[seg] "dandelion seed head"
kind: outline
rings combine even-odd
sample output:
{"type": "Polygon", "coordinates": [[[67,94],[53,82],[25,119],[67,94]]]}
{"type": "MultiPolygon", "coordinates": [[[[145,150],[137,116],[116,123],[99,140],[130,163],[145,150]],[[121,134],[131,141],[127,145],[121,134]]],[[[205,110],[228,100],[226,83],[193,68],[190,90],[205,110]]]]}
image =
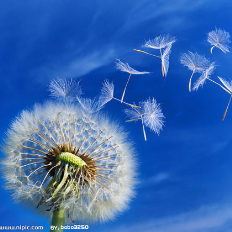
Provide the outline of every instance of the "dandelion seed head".
{"type": "Polygon", "coordinates": [[[142,46],[145,47],[146,47],[154,49],[162,49],[166,47],[167,46],[172,46],[173,43],[177,41],[176,40],[175,37],[173,37],[168,34],[168,35],[161,36],[161,35],[156,37],[152,40],[146,41],[144,45],[142,46]]]}
{"type": "Polygon", "coordinates": [[[126,63],[126,64],[122,62],[118,59],[116,59],[116,65],[117,69],[118,69],[123,72],[126,72],[132,74],[139,75],[148,74],[151,72],[144,72],[146,71],[141,72],[134,69],[130,67],[128,63],[126,63]]]}
{"type": "Polygon", "coordinates": [[[206,58],[204,56],[200,55],[196,52],[197,53],[193,53],[189,51],[187,55],[187,53],[182,54],[180,58],[180,63],[187,67],[192,71],[199,72],[201,72],[207,69],[210,65],[210,61],[206,58]]]}
{"type": "Polygon", "coordinates": [[[228,52],[229,52],[229,48],[230,48],[228,44],[231,42],[230,39],[230,34],[224,30],[218,29],[216,27],[216,29],[212,31],[207,34],[207,40],[213,47],[217,47],[218,48],[225,53],[228,52]]]}
{"type": "Polygon", "coordinates": [[[43,105],[36,105],[32,111],[23,111],[21,114],[13,123],[7,134],[7,138],[4,147],[5,158],[3,162],[3,170],[6,181],[6,188],[12,191],[13,198],[16,202],[26,204],[44,215],[51,217],[53,211],[63,208],[66,223],[72,223],[77,220],[85,222],[104,221],[112,219],[120,212],[126,209],[130,200],[134,194],[135,178],[136,174],[135,169],[136,166],[134,156],[134,152],[131,146],[127,141],[126,134],[118,127],[101,115],[94,116],[83,110],[77,105],[65,104],[56,104],[51,102],[43,105]]]}
{"type": "Polygon", "coordinates": [[[206,82],[207,78],[209,78],[212,73],[214,72],[215,68],[215,64],[214,62],[210,64],[209,68],[204,71],[203,72],[196,82],[194,83],[193,90],[197,91],[200,88],[198,87],[203,87],[204,83],[206,82]]]}

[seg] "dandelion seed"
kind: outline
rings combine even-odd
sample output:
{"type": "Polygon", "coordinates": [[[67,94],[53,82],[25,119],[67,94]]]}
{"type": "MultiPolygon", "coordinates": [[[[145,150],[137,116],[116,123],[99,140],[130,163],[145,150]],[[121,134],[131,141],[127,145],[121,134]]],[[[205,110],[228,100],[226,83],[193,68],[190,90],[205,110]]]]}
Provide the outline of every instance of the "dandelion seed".
{"type": "Polygon", "coordinates": [[[121,102],[123,102],[124,97],[126,90],[128,84],[131,76],[133,74],[137,75],[150,74],[150,72],[140,72],[130,67],[128,63],[124,64],[124,63],[117,59],[116,65],[117,67],[117,69],[121,70],[121,71],[129,73],[129,76],[125,87],[121,98],[121,102]]]}
{"type": "Polygon", "coordinates": [[[130,122],[134,121],[136,122],[137,120],[141,120],[142,124],[144,139],[146,142],[147,140],[147,138],[144,124],[143,115],[143,111],[142,107],[139,109],[134,108],[128,109],[126,109],[125,112],[128,118],[129,118],[131,119],[126,121],[126,122],[130,122]]]}
{"type": "Polygon", "coordinates": [[[189,51],[187,55],[187,53],[182,54],[180,58],[180,63],[187,67],[192,71],[192,74],[189,81],[189,92],[191,92],[191,81],[194,73],[196,72],[200,72],[200,73],[204,71],[209,68],[210,64],[209,60],[205,58],[206,57],[200,55],[196,52],[195,54],[189,51]]]}
{"type": "Polygon", "coordinates": [[[229,82],[224,79],[220,77],[218,77],[221,82],[225,87],[228,91],[227,92],[229,91],[230,95],[232,92],[232,81],[229,82]]]}
{"type": "Polygon", "coordinates": [[[87,98],[77,97],[77,99],[83,110],[89,113],[95,113],[99,111],[103,107],[98,103],[100,102],[95,99],[97,98],[91,99],[92,98],[87,98]]]}
{"type": "Polygon", "coordinates": [[[105,80],[103,84],[103,86],[101,90],[101,94],[99,98],[98,104],[101,108],[107,103],[113,99],[120,102],[132,107],[136,108],[140,108],[139,106],[133,105],[120,100],[114,97],[114,87],[113,82],[111,83],[107,80],[105,80]]]}
{"type": "Polygon", "coordinates": [[[103,84],[103,86],[101,90],[101,94],[99,98],[99,104],[103,106],[104,105],[110,101],[114,98],[114,85],[112,81],[111,83],[107,80],[105,80],[103,84]]]}
{"type": "Polygon", "coordinates": [[[121,71],[126,72],[130,74],[141,75],[146,74],[150,74],[150,72],[144,72],[146,71],[141,72],[134,69],[130,67],[128,63],[126,63],[126,64],[122,62],[118,59],[115,60],[117,60],[116,65],[117,69],[119,69],[121,71]]]}
{"type": "Polygon", "coordinates": [[[173,43],[177,41],[176,40],[175,37],[171,37],[170,35],[166,35],[162,36],[161,35],[157,37],[155,37],[155,39],[147,41],[146,42],[143,46],[144,47],[155,49],[159,49],[160,53],[160,56],[159,56],[152,54],[139,50],[134,49],[134,51],[140,52],[146,54],[153,56],[154,56],[161,59],[161,64],[162,76],[165,77],[167,76],[169,65],[169,56],[171,52],[171,48],[173,43]]]}
{"type": "Polygon", "coordinates": [[[216,47],[218,48],[225,53],[227,52],[231,52],[229,50],[230,47],[227,45],[231,42],[230,39],[230,34],[227,32],[223,30],[219,29],[216,28],[216,30],[209,32],[208,35],[207,41],[212,45],[213,45],[210,50],[211,54],[214,47],[216,47]]]}
{"type": "Polygon", "coordinates": [[[141,120],[142,121],[143,131],[145,142],[147,139],[146,134],[144,126],[148,127],[148,128],[159,135],[161,130],[162,130],[164,123],[163,119],[165,118],[163,114],[161,109],[160,104],[158,104],[154,98],[151,101],[150,97],[148,100],[140,102],[139,105],[142,108],[138,109],[133,108],[129,109],[126,109],[125,112],[128,118],[130,119],[125,122],[129,122],[141,120]]]}
{"type": "Polygon", "coordinates": [[[157,37],[156,37],[152,40],[146,41],[144,45],[142,46],[145,47],[155,49],[159,49],[159,50],[164,48],[168,46],[171,46],[175,41],[176,43],[176,41],[175,37],[173,37],[168,34],[168,35],[161,36],[161,35],[157,37]]]}
{"type": "Polygon", "coordinates": [[[145,126],[149,127],[150,129],[159,135],[160,133],[160,129],[161,131],[164,124],[164,123],[163,119],[165,118],[162,112],[162,110],[160,106],[160,103],[159,105],[153,97],[152,101],[151,99],[145,100],[147,101],[142,102],[143,108],[143,117],[145,126]]]}
{"type": "Polygon", "coordinates": [[[220,77],[218,77],[219,79],[225,87],[225,88],[222,87],[224,90],[230,94],[230,98],[227,106],[223,116],[222,121],[224,121],[225,117],[229,107],[231,101],[232,95],[232,81],[229,82],[224,79],[220,77]]]}
{"type": "Polygon", "coordinates": [[[6,135],[8,137],[4,146],[5,160],[2,162],[6,181],[6,187],[12,191],[13,198],[19,203],[26,204],[50,218],[53,213],[53,222],[57,220],[58,215],[60,216],[59,220],[67,223],[82,222],[105,221],[114,218],[117,213],[123,211],[127,206],[134,193],[133,191],[135,183],[135,162],[131,146],[126,140],[125,135],[118,126],[99,115],[93,116],[86,111],[84,113],[81,108],[73,104],[60,104],[48,103],[44,105],[36,105],[32,112],[24,111],[13,123],[11,128],[6,135]]]}
{"type": "Polygon", "coordinates": [[[51,96],[59,99],[66,100],[72,100],[76,98],[76,97],[80,97],[82,93],[81,86],[80,88],[79,82],[77,82],[71,79],[72,80],[67,80],[58,78],[57,80],[52,80],[49,86],[49,91],[51,92],[51,96]]]}
{"type": "Polygon", "coordinates": [[[165,77],[166,77],[168,72],[169,66],[169,56],[171,52],[171,45],[169,45],[165,50],[161,58],[161,62],[162,66],[161,64],[162,72],[162,76],[165,77]]]}
{"type": "Polygon", "coordinates": [[[199,87],[203,87],[204,84],[207,79],[209,80],[210,75],[214,72],[215,67],[215,63],[214,62],[210,64],[209,68],[204,71],[203,72],[201,76],[199,78],[194,84],[193,90],[197,91],[199,87]]]}

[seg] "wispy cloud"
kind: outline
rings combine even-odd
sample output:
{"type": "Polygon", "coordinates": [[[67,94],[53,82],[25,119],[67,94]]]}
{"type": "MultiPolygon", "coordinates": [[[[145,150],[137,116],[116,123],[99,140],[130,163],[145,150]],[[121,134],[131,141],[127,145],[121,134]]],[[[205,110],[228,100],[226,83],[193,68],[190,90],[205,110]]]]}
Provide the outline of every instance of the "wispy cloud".
{"type": "Polygon", "coordinates": [[[153,232],[209,232],[218,232],[218,231],[222,232],[226,231],[229,223],[231,227],[232,213],[232,208],[216,206],[210,207],[202,207],[198,210],[191,212],[186,213],[171,217],[161,219],[157,220],[152,220],[152,219],[145,221],[133,224],[134,225],[122,225],[117,227],[112,230],[107,230],[109,231],[132,232],[136,231],[153,232]]]}
{"type": "Polygon", "coordinates": [[[128,14],[127,20],[125,22],[123,28],[124,31],[137,25],[147,21],[157,19],[161,17],[165,17],[165,20],[157,20],[156,25],[161,24],[165,21],[165,23],[169,22],[168,27],[170,31],[170,27],[177,25],[172,23],[176,20],[180,26],[186,25],[186,21],[184,25],[183,23],[185,19],[185,18],[181,16],[180,12],[185,12],[192,11],[197,9],[208,1],[209,0],[196,1],[180,0],[174,2],[169,0],[167,1],[152,1],[146,0],[148,1],[137,1],[133,6],[128,14]],[[178,13],[178,14],[173,15],[171,14],[179,12],[178,13]],[[168,16],[172,16],[173,17],[168,18],[168,16]]]}
{"type": "Polygon", "coordinates": [[[143,181],[141,181],[140,188],[147,187],[149,187],[153,185],[157,184],[166,180],[170,178],[170,174],[165,172],[160,172],[162,173],[159,173],[143,181]]]}
{"type": "Polygon", "coordinates": [[[52,63],[48,64],[45,66],[40,67],[32,72],[31,75],[34,76],[41,78],[54,78],[58,77],[65,78],[75,78],[75,77],[79,78],[82,76],[87,74],[96,69],[109,64],[113,62],[116,56],[115,52],[112,48],[107,50],[101,51],[96,51],[90,54],[83,56],[74,58],[69,60],[66,64],[64,63],[60,64],[60,62],[56,60],[52,63]]]}

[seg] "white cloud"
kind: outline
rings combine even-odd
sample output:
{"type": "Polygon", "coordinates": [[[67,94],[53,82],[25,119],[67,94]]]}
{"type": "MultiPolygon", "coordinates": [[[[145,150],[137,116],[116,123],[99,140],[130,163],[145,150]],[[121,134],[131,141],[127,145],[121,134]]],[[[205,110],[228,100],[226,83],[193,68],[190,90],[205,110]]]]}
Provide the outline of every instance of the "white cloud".
{"type": "Polygon", "coordinates": [[[165,1],[152,1],[146,0],[148,1],[139,1],[135,4],[134,5],[129,13],[126,21],[123,27],[123,31],[126,31],[127,29],[137,25],[138,24],[149,20],[153,20],[157,18],[164,17],[164,20],[158,20],[156,23],[156,27],[159,23],[161,25],[165,23],[168,28],[177,26],[176,25],[176,24],[181,25],[183,28],[183,25],[187,26],[186,23],[186,18],[181,15],[181,11],[186,13],[190,11],[193,11],[197,9],[207,2],[209,0],[193,1],[184,0],[172,1],[171,0],[165,1]],[[176,13],[169,19],[166,17],[173,13],[176,13]]]}
{"type": "Polygon", "coordinates": [[[140,187],[143,188],[143,187],[147,187],[157,184],[166,180],[170,178],[170,174],[163,172],[159,173],[158,174],[151,177],[145,180],[145,179],[141,181],[140,187]]]}
{"type": "Polygon", "coordinates": [[[66,63],[67,64],[63,63],[61,64],[56,60],[50,64],[48,64],[37,69],[32,71],[31,75],[37,77],[41,80],[48,79],[52,79],[57,77],[64,78],[75,78],[75,77],[79,78],[84,75],[87,74],[96,69],[104,66],[108,64],[113,62],[116,56],[115,52],[112,48],[107,50],[99,51],[95,51],[92,53],[88,55],[80,57],[77,57],[73,59],[69,59],[66,63]]]}
{"type": "Polygon", "coordinates": [[[107,230],[109,231],[132,232],[142,231],[145,232],[198,232],[229,231],[225,229],[232,220],[232,208],[226,207],[213,206],[211,207],[203,207],[198,210],[191,212],[186,213],[171,217],[161,219],[157,220],[152,220],[152,219],[145,221],[133,224],[134,225],[122,225],[112,230],[107,230]]]}

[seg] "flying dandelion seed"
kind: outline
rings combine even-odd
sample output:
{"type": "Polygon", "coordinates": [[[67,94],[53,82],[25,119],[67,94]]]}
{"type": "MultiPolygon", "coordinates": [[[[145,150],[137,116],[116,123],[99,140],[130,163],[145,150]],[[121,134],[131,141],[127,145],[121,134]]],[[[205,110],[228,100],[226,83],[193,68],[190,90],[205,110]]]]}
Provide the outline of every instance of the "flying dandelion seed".
{"type": "Polygon", "coordinates": [[[160,56],[148,53],[147,52],[135,49],[133,50],[135,51],[154,56],[161,59],[161,64],[162,76],[165,77],[167,76],[169,65],[169,56],[171,52],[171,48],[173,43],[177,41],[176,40],[175,37],[171,37],[168,33],[168,35],[161,36],[156,37],[152,40],[146,41],[144,45],[142,46],[145,47],[154,49],[158,49],[160,52],[160,56]]]}
{"type": "Polygon", "coordinates": [[[163,115],[162,110],[160,104],[159,105],[153,97],[153,99],[149,99],[145,101],[139,102],[140,109],[130,108],[132,109],[126,109],[125,112],[128,118],[130,119],[125,122],[129,122],[141,120],[143,128],[143,132],[145,141],[147,140],[147,138],[144,126],[148,127],[152,131],[158,134],[159,135],[161,130],[162,130],[164,124],[164,120],[165,116],[163,115]]]}
{"type": "Polygon", "coordinates": [[[87,222],[104,221],[112,219],[120,212],[126,209],[129,202],[134,195],[135,177],[136,174],[135,169],[136,165],[132,148],[126,137],[125,133],[116,125],[104,117],[99,115],[94,116],[81,110],[79,106],[75,104],[62,104],[48,103],[44,105],[36,105],[33,111],[23,111],[21,114],[13,123],[7,134],[7,138],[4,147],[5,158],[2,163],[6,182],[6,188],[12,191],[12,195],[15,201],[33,208],[50,218],[53,214],[52,224],[57,222],[57,214],[61,217],[59,220],[69,223],[80,222],[87,222]]]}
{"type": "Polygon", "coordinates": [[[162,66],[161,64],[162,72],[162,76],[165,77],[166,77],[168,72],[169,66],[169,56],[171,52],[171,45],[169,45],[165,50],[162,56],[161,55],[161,60],[162,66]]]}
{"type": "Polygon", "coordinates": [[[158,104],[154,98],[152,99],[149,98],[149,99],[141,103],[141,104],[143,107],[143,117],[145,126],[146,126],[159,135],[161,130],[162,130],[164,123],[163,119],[165,118],[162,112],[162,110],[160,104],[158,104]]]}
{"type": "Polygon", "coordinates": [[[197,91],[199,87],[203,87],[203,86],[207,79],[208,80],[212,81],[209,77],[211,76],[215,69],[215,64],[214,62],[210,64],[209,68],[204,71],[203,72],[202,74],[194,84],[193,90],[197,91]]]}
{"type": "Polygon", "coordinates": [[[171,46],[175,41],[176,43],[176,41],[175,37],[173,37],[168,34],[169,35],[163,35],[165,36],[159,35],[161,36],[156,37],[152,40],[146,41],[144,45],[142,46],[145,47],[155,49],[161,50],[162,49],[168,46],[171,46]]]}
{"type": "Polygon", "coordinates": [[[96,100],[96,98],[93,99],[89,98],[77,97],[77,99],[83,110],[89,113],[95,113],[101,110],[102,108],[102,106],[98,103],[100,102],[96,100]]]}
{"type": "Polygon", "coordinates": [[[114,98],[114,85],[112,81],[111,83],[107,80],[106,79],[103,83],[103,86],[101,90],[101,94],[99,98],[100,105],[104,105],[110,101],[114,98]]]}
{"type": "Polygon", "coordinates": [[[221,86],[224,90],[230,94],[230,98],[227,106],[223,116],[222,121],[224,120],[230,104],[232,96],[232,81],[229,82],[224,79],[220,77],[218,77],[221,82],[225,87],[224,89],[222,86],[221,86]]]}
{"type": "Polygon", "coordinates": [[[209,60],[204,57],[205,56],[200,55],[196,52],[195,54],[189,51],[187,55],[187,53],[182,54],[180,58],[180,63],[189,68],[192,72],[189,82],[189,92],[191,92],[191,81],[194,74],[194,73],[198,72],[200,73],[208,69],[210,65],[210,64],[209,60]]]}
{"type": "Polygon", "coordinates": [[[230,48],[228,44],[231,42],[230,39],[230,34],[227,32],[223,30],[215,28],[217,29],[208,33],[207,41],[212,45],[213,45],[210,50],[211,54],[214,47],[216,47],[218,48],[225,53],[228,52],[230,52],[229,49],[230,48]]]}
{"type": "Polygon", "coordinates": [[[82,93],[81,86],[80,88],[79,82],[77,82],[71,79],[69,80],[59,78],[55,80],[52,80],[49,86],[49,91],[51,92],[51,96],[56,98],[61,99],[65,101],[71,101],[75,99],[76,97],[80,97],[82,93]]]}
{"type": "Polygon", "coordinates": [[[140,72],[130,67],[128,63],[124,64],[124,63],[117,59],[115,60],[117,60],[116,65],[118,70],[119,69],[121,71],[129,73],[129,76],[125,87],[121,98],[121,102],[123,102],[124,97],[126,90],[128,84],[131,76],[133,74],[137,75],[150,74],[150,72],[140,72]]]}
{"type": "Polygon", "coordinates": [[[102,107],[107,103],[113,99],[120,102],[125,104],[131,107],[135,108],[139,108],[141,107],[131,104],[127,103],[114,97],[114,85],[112,81],[111,83],[107,80],[106,79],[103,83],[103,86],[101,90],[101,95],[100,95],[98,103],[100,107],[102,107]]]}

